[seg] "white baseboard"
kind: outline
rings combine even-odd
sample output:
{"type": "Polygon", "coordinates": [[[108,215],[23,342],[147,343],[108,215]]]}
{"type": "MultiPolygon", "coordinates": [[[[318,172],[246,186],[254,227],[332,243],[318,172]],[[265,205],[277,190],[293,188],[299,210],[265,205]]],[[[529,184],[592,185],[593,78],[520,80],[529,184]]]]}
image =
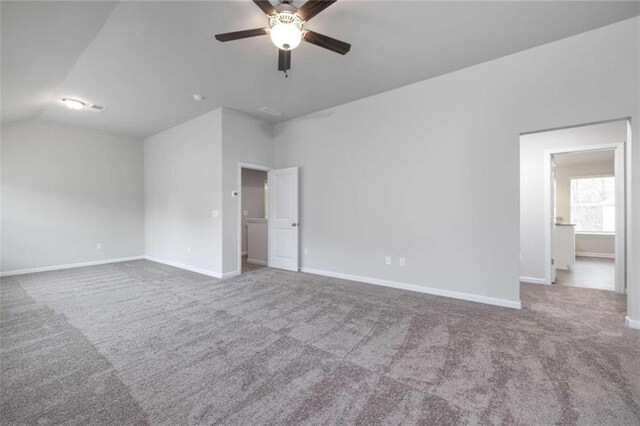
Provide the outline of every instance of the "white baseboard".
{"type": "Polygon", "coordinates": [[[534,277],[520,276],[520,282],[536,284],[541,284],[548,285],[545,278],[538,278],[534,277]]]}
{"type": "Polygon", "coordinates": [[[347,274],[309,268],[301,268],[302,272],[354,281],[388,287],[440,296],[505,307],[516,309],[521,309],[521,302],[473,294],[422,286],[368,277],[358,276],[347,274]]]}
{"type": "Polygon", "coordinates": [[[0,277],[19,275],[42,272],[75,268],[98,265],[130,261],[135,260],[140,260],[144,258],[144,256],[133,256],[131,257],[118,258],[84,262],[69,264],[41,267],[18,270],[0,272],[0,277]]]}
{"type": "Polygon", "coordinates": [[[247,263],[259,265],[263,266],[267,266],[267,261],[252,259],[247,259],[247,263]]]}
{"type": "Polygon", "coordinates": [[[216,271],[212,271],[183,264],[176,262],[166,260],[146,255],[145,254],[144,259],[174,267],[198,273],[212,277],[219,278],[223,278],[223,274],[216,271]]]}
{"type": "Polygon", "coordinates": [[[625,318],[625,325],[630,328],[635,329],[640,329],[640,320],[633,320],[627,316],[625,318]]]}
{"type": "Polygon", "coordinates": [[[230,272],[224,273],[222,274],[221,278],[224,279],[240,275],[242,273],[239,271],[232,271],[234,272],[230,272]]]}
{"type": "Polygon", "coordinates": [[[583,252],[576,252],[575,255],[578,256],[585,257],[606,258],[615,259],[615,254],[607,253],[603,253],[583,252]]]}

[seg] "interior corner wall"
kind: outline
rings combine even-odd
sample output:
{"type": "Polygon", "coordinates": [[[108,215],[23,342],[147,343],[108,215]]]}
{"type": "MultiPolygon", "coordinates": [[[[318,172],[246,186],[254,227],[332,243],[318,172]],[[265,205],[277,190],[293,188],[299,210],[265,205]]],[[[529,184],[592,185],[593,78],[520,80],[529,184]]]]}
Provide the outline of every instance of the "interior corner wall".
{"type": "MultiPolygon", "coordinates": [[[[309,251],[301,260],[304,268],[411,284],[513,301],[519,300],[519,194],[519,134],[631,116],[635,136],[640,118],[639,56],[640,20],[635,18],[418,83],[276,125],[274,130],[276,167],[301,166],[301,247],[309,251]],[[384,257],[393,256],[393,265],[385,266],[384,257]],[[398,257],[406,257],[406,267],[398,266],[398,257]]],[[[633,195],[640,186],[640,149],[633,149],[633,195]]],[[[640,299],[635,288],[630,294],[629,311],[632,319],[640,319],[640,299]]],[[[640,275],[636,267],[631,273],[637,286],[640,275]]],[[[640,232],[635,231],[635,248],[640,241],[640,232]]],[[[640,211],[636,196],[633,207],[640,211]]]]}
{"type": "Polygon", "coordinates": [[[101,131],[42,121],[27,121],[1,126],[1,183],[2,203],[1,227],[3,231],[1,239],[2,255],[0,270],[4,274],[141,256],[144,248],[143,219],[143,142],[138,138],[101,131]]]}
{"type": "Polygon", "coordinates": [[[223,194],[222,198],[223,214],[223,274],[235,274],[240,272],[239,255],[241,249],[238,236],[241,201],[240,197],[232,197],[232,192],[241,190],[238,178],[238,163],[243,163],[267,167],[273,167],[273,126],[269,124],[233,110],[222,108],[222,148],[223,170],[223,194]]]}
{"type": "Polygon", "coordinates": [[[208,113],[148,138],[144,142],[145,255],[151,259],[215,276],[221,276],[222,268],[222,109],[217,109],[208,113]],[[218,217],[214,217],[213,210],[218,210],[218,217]]]}
{"type": "Polygon", "coordinates": [[[626,141],[626,120],[524,135],[520,139],[520,163],[521,167],[520,176],[520,252],[522,256],[520,274],[523,280],[545,280],[545,209],[544,196],[545,192],[544,159],[545,150],[586,146],[626,141]]]}

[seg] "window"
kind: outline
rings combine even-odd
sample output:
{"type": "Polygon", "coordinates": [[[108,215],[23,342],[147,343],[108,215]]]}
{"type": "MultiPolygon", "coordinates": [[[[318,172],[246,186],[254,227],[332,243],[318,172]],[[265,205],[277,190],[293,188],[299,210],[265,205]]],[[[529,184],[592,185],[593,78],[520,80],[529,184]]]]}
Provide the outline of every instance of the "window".
{"type": "Polygon", "coordinates": [[[571,181],[570,197],[571,203],[571,220],[576,226],[576,232],[593,233],[615,233],[615,178],[612,176],[604,177],[574,178],[571,181]]]}

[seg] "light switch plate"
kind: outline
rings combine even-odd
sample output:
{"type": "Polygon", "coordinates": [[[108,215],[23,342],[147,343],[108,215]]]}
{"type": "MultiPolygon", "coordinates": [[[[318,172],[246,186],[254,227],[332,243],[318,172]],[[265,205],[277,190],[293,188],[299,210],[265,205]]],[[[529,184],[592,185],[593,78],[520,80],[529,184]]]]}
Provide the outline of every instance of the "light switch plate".
{"type": "Polygon", "coordinates": [[[218,218],[219,216],[219,211],[217,210],[213,210],[212,213],[212,217],[214,218],[218,218]]]}

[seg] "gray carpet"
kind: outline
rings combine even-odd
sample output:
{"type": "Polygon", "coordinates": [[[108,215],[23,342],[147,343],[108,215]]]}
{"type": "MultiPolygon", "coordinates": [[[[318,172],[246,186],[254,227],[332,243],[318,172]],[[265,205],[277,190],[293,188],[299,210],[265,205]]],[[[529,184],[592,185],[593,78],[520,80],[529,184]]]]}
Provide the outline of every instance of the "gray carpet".
{"type": "Polygon", "coordinates": [[[519,311],[304,274],[261,268],[226,282],[147,261],[138,261],[2,278],[1,317],[1,416],[3,424],[270,424],[464,424],[490,423],[624,425],[640,424],[640,332],[623,328],[625,297],[608,291],[555,286],[521,285],[523,309],[519,311]]]}

